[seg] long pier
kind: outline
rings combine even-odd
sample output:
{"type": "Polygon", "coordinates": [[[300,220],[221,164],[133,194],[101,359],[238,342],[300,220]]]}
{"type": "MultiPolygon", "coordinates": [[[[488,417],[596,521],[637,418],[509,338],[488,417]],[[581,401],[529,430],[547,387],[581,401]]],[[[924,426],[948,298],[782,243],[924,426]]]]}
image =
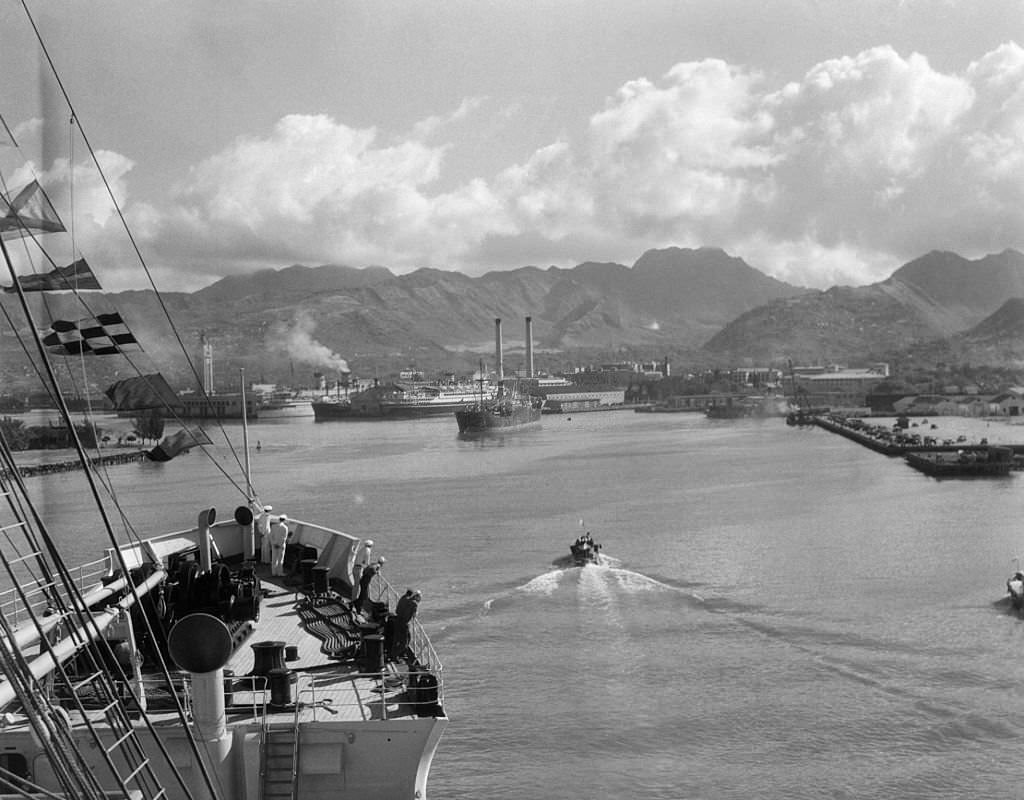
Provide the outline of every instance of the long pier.
{"type": "MultiPolygon", "coordinates": [[[[929,453],[969,453],[988,456],[990,449],[995,448],[1012,451],[1012,470],[1024,470],[1024,444],[1009,444],[991,445],[984,439],[979,443],[962,442],[948,443],[925,443],[918,434],[895,433],[880,426],[865,425],[859,418],[848,419],[834,415],[819,414],[803,416],[803,424],[811,424],[846,438],[884,455],[905,457],[910,454],[929,453]]],[[[916,467],[914,461],[908,461],[911,465],[916,467]]]]}

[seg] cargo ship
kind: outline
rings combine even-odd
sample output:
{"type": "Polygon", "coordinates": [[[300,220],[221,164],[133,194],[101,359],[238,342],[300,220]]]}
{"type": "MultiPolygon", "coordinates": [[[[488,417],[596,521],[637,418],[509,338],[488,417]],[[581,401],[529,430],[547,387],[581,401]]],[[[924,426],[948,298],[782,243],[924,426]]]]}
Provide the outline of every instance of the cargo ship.
{"type": "Polygon", "coordinates": [[[460,435],[479,434],[490,432],[503,432],[540,425],[544,400],[521,392],[517,383],[506,384],[502,381],[492,399],[478,399],[472,406],[456,411],[455,415],[460,435]]]}

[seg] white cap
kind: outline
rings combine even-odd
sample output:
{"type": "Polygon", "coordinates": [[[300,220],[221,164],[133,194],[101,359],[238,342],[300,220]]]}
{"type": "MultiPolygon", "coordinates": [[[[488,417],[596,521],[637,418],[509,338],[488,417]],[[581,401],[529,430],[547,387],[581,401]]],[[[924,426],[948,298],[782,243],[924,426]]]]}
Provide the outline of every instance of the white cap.
{"type": "Polygon", "coordinates": [[[365,546],[371,549],[374,545],[374,541],[372,539],[369,539],[365,540],[365,546]]]}
{"type": "Polygon", "coordinates": [[[267,505],[263,506],[263,512],[268,512],[273,510],[273,507],[271,505],[267,505]]]}
{"type": "Polygon", "coordinates": [[[287,521],[288,519],[287,515],[281,514],[279,518],[280,521],[283,522],[287,521]]]}

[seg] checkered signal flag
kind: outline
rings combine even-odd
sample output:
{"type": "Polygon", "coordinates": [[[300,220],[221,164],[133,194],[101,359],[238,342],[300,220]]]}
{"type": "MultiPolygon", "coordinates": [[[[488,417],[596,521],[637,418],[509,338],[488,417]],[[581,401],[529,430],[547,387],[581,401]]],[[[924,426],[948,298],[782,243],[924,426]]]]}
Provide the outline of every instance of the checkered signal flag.
{"type": "Polygon", "coordinates": [[[101,314],[94,318],[76,321],[56,320],[51,325],[51,332],[43,337],[43,342],[50,352],[57,355],[106,355],[138,351],[142,349],[135,337],[128,328],[119,313],[101,314]]]}

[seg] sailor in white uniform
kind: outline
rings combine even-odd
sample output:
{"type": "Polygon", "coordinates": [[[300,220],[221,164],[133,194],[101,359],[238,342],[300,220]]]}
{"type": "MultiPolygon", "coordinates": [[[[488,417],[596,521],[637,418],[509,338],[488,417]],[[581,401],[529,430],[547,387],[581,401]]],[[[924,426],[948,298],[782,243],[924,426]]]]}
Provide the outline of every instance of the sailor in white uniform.
{"type": "Polygon", "coordinates": [[[271,546],[271,575],[276,576],[284,576],[284,566],[285,548],[289,534],[286,515],[281,515],[271,524],[269,537],[271,546]]]}
{"type": "Polygon", "coordinates": [[[257,518],[256,525],[256,529],[258,540],[260,544],[260,560],[262,563],[269,564],[271,560],[270,530],[271,522],[271,513],[274,508],[270,505],[264,505],[261,513],[257,518]]]}

